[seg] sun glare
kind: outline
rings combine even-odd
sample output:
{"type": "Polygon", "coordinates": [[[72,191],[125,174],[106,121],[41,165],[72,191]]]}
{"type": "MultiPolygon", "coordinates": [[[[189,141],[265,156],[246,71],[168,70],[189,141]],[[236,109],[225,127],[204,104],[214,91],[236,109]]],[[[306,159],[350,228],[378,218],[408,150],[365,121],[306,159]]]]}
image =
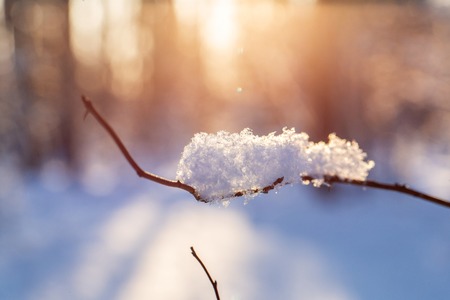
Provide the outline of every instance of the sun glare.
{"type": "Polygon", "coordinates": [[[239,85],[237,73],[236,58],[240,48],[238,43],[239,33],[238,10],[240,5],[234,0],[217,0],[213,1],[201,0],[176,0],[174,8],[181,31],[185,35],[198,37],[198,44],[202,57],[202,65],[207,83],[208,88],[213,90],[217,93],[225,93],[228,95],[236,92],[239,85]]]}
{"type": "Polygon", "coordinates": [[[174,6],[178,21],[182,26],[197,25],[201,40],[204,45],[217,51],[229,49],[234,46],[237,31],[236,24],[236,2],[233,0],[217,0],[213,1],[201,0],[175,0],[174,6]]]}
{"type": "Polygon", "coordinates": [[[236,30],[235,7],[235,2],[231,0],[217,0],[210,8],[203,24],[202,31],[203,39],[207,47],[212,48],[217,51],[228,50],[234,47],[237,30],[236,30]]]}

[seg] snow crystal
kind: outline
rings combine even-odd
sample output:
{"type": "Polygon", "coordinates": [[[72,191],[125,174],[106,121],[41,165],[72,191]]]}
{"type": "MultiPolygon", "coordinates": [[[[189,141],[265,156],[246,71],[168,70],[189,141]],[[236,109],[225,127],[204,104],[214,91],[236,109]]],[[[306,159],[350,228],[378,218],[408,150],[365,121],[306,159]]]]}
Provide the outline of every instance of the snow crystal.
{"type": "Polygon", "coordinates": [[[250,197],[259,192],[267,191],[267,187],[273,188],[282,184],[302,182],[302,177],[307,176],[311,177],[314,185],[319,186],[323,183],[325,176],[337,176],[343,179],[365,180],[370,169],[374,167],[374,161],[365,161],[366,155],[356,142],[352,142],[339,138],[334,134],[330,134],[328,143],[322,142],[316,143],[309,141],[309,136],[305,133],[296,133],[294,129],[284,128],[281,134],[277,135],[273,132],[266,136],[257,136],[248,128],[238,133],[232,133],[221,131],[215,134],[199,133],[194,136],[191,141],[184,149],[177,171],[177,180],[195,188],[201,198],[207,201],[226,200],[236,195],[243,195],[250,197]]]}

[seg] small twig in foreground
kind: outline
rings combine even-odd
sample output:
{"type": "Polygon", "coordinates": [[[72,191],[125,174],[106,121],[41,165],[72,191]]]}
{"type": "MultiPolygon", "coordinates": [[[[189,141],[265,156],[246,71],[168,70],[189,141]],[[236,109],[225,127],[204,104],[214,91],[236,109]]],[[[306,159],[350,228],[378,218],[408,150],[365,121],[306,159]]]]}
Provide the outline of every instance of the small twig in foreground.
{"type": "Polygon", "coordinates": [[[217,300],[220,300],[220,296],[219,294],[217,285],[218,285],[216,280],[213,280],[206,267],[195,251],[193,247],[190,247],[192,255],[193,255],[200,264],[208,277],[208,278],[212,285],[215,293],[216,297],[217,300]]]}

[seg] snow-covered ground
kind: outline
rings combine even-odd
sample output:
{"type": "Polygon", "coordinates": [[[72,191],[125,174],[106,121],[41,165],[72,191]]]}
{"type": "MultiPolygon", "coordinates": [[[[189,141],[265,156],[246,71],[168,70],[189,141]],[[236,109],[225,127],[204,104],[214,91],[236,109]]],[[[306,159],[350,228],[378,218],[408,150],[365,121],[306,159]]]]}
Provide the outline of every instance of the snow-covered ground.
{"type": "MultiPolygon", "coordinates": [[[[245,206],[241,198],[232,201],[228,208],[196,202],[190,194],[139,179],[125,164],[122,171],[98,167],[76,182],[66,181],[57,164],[39,176],[22,177],[11,168],[2,167],[2,194],[0,228],[0,299],[214,299],[213,290],[198,262],[192,257],[189,247],[194,246],[218,284],[223,299],[448,299],[450,294],[450,210],[400,194],[349,187],[337,186],[331,192],[300,185],[284,187],[277,192],[258,196],[245,206]]],[[[174,164],[159,172],[175,174],[174,164]]]]}

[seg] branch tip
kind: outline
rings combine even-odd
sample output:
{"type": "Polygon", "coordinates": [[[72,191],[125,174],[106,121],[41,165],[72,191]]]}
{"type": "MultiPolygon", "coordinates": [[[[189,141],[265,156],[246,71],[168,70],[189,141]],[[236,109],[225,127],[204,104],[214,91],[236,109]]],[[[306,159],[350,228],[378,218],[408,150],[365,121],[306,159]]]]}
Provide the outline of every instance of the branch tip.
{"type": "Polygon", "coordinates": [[[191,251],[191,254],[194,256],[201,266],[206,274],[209,280],[213,287],[216,297],[217,300],[220,300],[220,297],[219,292],[217,286],[218,286],[217,281],[218,280],[213,280],[209,272],[204,264],[200,258],[197,254],[192,246],[190,247],[191,251]]]}
{"type": "Polygon", "coordinates": [[[139,177],[143,177],[144,178],[166,186],[179,188],[184,190],[190,193],[198,200],[198,196],[196,190],[192,187],[178,181],[173,181],[156,175],[145,171],[139,166],[114,130],[95,108],[93,104],[86,96],[82,95],[81,98],[84,105],[88,113],[92,114],[99,124],[104,128],[114,141],[130,165],[135,170],[139,177]]]}
{"type": "MultiPolygon", "coordinates": [[[[450,208],[450,201],[448,201],[420,192],[409,187],[405,184],[401,184],[397,183],[391,184],[379,182],[371,180],[366,180],[344,179],[339,177],[335,175],[333,176],[324,176],[324,183],[331,185],[335,183],[347,184],[373,188],[393,191],[405,194],[445,207],[450,208]]],[[[303,176],[302,179],[311,181],[315,179],[310,176],[303,176]]]]}

